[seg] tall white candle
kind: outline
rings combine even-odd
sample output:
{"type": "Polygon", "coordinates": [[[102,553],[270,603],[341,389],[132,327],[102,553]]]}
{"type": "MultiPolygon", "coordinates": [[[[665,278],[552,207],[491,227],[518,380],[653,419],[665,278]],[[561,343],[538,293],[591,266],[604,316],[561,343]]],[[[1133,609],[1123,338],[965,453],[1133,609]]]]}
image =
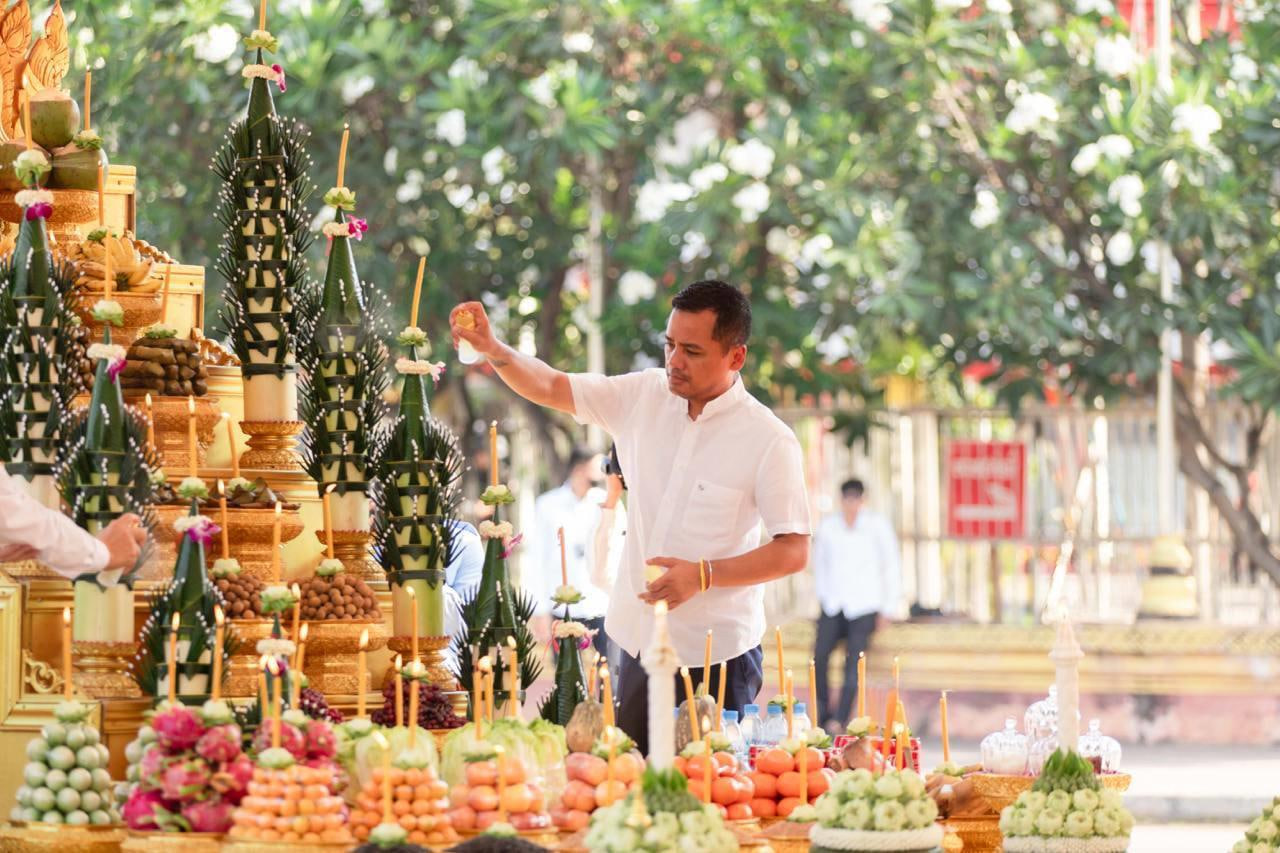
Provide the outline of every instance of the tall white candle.
{"type": "Polygon", "coordinates": [[[1069,617],[1064,609],[1058,624],[1054,647],[1049,655],[1055,664],[1058,705],[1058,724],[1059,746],[1065,750],[1076,750],[1078,746],[1079,730],[1079,662],[1084,655],[1075,637],[1069,617]]]}
{"type": "Polygon", "coordinates": [[[675,725],[673,711],[676,707],[675,678],[679,663],[667,628],[667,604],[661,601],[654,608],[654,629],[650,646],[644,651],[642,663],[649,679],[648,704],[648,721],[650,744],[649,765],[658,770],[664,770],[673,766],[675,754],[675,725]]]}

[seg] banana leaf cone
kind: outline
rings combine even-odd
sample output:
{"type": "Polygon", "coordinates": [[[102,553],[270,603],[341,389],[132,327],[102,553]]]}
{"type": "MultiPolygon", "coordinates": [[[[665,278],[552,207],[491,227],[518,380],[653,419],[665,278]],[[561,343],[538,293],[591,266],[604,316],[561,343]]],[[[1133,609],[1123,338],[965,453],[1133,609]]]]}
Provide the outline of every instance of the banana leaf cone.
{"type": "Polygon", "coordinates": [[[571,637],[560,641],[558,651],[553,689],[544,700],[540,708],[540,716],[544,719],[562,726],[568,725],[577,706],[587,698],[587,690],[580,650],[577,639],[571,637]]]}
{"type": "MultiPolygon", "coordinates": [[[[271,149],[273,141],[271,118],[275,115],[275,106],[269,87],[269,81],[262,78],[253,78],[250,89],[246,119],[246,126],[253,149],[258,150],[265,156],[280,153],[271,149]]],[[[255,63],[264,64],[263,50],[257,49],[255,63]]]]}
{"type": "MultiPolygon", "coordinates": [[[[321,320],[321,326],[355,326],[360,324],[364,311],[364,299],[350,237],[334,237],[330,244],[325,278],[321,320]]],[[[344,224],[347,220],[345,211],[337,209],[334,222],[344,224]]]]}
{"type": "Polygon", "coordinates": [[[14,298],[20,300],[38,297],[45,301],[44,306],[27,302],[29,308],[44,308],[42,317],[47,318],[57,313],[61,297],[51,283],[52,257],[49,246],[46,219],[42,217],[28,219],[24,216],[20,225],[13,256],[15,260],[13,287],[14,298]]]}

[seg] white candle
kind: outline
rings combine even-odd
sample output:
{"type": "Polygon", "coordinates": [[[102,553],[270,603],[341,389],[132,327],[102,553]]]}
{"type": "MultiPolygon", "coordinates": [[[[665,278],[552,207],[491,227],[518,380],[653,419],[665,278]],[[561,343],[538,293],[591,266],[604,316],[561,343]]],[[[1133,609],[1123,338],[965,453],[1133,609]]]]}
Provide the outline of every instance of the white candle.
{"type": "Polygon", "coordinates": [[[675,677],[677,661],[667,628],[667,604],[661,601],[654,607],[654,629],[650,647],[644,652],[643,664],[649,680],[648,701],[648,723],[650,738],[649,764],[659,771],[673,767],[675,753],[675,726],[673,711],[676,707],[675,677]]]}

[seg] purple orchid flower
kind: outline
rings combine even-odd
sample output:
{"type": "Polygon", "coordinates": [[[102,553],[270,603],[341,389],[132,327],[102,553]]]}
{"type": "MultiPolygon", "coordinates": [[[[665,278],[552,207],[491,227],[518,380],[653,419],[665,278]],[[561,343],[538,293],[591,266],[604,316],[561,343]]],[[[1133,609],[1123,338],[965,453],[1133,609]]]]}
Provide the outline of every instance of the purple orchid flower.
{"type": "Polygon", "coordinates": [[[276,75],[276,83],[280,92],[283,93],[287,91],[287,87],[285,71],[281,65],[277,63],[270,66],[276,75]]]}
{"type": "Polygon", "coordinates": [[[502,558],[507,559],[521,543],[523,539],[523,534],[518,534],[509,540],[505,549],[502,553],[502,558]]]}
{"type": "Polygon", "coordinates": [[[197,542],[203,546],[207,546],[211,544],[215,536],[220,533],[221,528],[210,519],[202,517],[199,521],[187,529],[186,534],[193,542],[197,542]]]}
{"type": "Polygon", "coordinates": [[[37,219],[46,219],[51,216],[53,209],[52,204],[45,202],[40,202],[28,206],[25,212],[25,217],[27,221],[33,221],[37,219]]]}
{"type": "Polygon", "coordinates": [[[362,240],[363,235],[368,231],[368,225],[366,220],[362,218],[354,218],[348,221],[348,228],[350,236],[358,240],[362,240]]]}
{"type": "Polygon", "coordinates": [[[115,381],[127,366],[127,359],[116,359],[110,361],[106,369],[106,374],[110,380],[115,381]]]}

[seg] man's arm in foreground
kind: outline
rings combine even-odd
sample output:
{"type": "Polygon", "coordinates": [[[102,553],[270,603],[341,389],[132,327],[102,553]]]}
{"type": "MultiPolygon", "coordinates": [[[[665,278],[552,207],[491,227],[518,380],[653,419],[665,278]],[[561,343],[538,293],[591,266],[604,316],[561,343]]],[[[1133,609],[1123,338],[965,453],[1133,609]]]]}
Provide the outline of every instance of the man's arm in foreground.
{"type": "MultiPolygon", "coordinates": [[[[781,578],[804,570],[808,563],[811,536],[807,534],[781,534],[762,546],[738,556],[712,561],[712,587],[733,587],[752,586],[781,578]]],[[[668,569],[661,577],[646,585],[646,590],[639,597],[649,605],[664,599],[672,610],[699,593],[701,581],[698,562],[658,556],[647,562],[668,569]]]]}
{"type": "Polygon", "coordinates": [[[551,408],[572,415],[576,414],[569,376],[533,356],[524,354],[496,338],[483,305],[477,301],[457,305],[450,314],[451,331],[455,348],[460,340],[467,340],[478,353],[486,357],[500,378],[517,394],[538,405],[551,408]],[[469,314],[471,318],[468,329],[468,321],[458,322],[462,314],[469,314]]]}

